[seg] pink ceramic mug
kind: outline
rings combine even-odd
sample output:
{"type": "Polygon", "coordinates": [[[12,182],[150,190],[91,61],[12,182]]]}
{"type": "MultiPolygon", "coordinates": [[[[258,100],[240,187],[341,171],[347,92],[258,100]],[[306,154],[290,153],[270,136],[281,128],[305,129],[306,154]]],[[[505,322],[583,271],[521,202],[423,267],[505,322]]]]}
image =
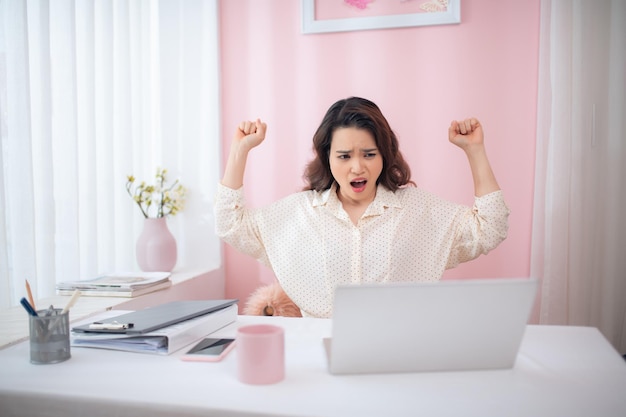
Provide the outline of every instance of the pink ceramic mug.
{"type": "Polygon", "coordinates": [[[284,346],[284,331],[281,327],[264,324],[243,326],[237,330],[236,340],[237,370],[238,379],[243,383],[252,384],[271,384],[279,382],[284,379],[285,371],[284,346]]]}

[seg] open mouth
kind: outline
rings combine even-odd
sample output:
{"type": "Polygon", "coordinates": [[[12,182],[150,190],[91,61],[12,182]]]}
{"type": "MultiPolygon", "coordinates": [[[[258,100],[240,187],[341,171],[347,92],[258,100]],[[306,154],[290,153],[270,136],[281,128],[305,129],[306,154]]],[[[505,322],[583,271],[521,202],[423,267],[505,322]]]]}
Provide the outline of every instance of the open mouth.
{"type": "Polygon", "coordinates": [[[367,181],[368,180],[362,179],[358,179],[360,180],[351,181],[350,184],[354,192],[361,192],[365,189],[367,181]]]}

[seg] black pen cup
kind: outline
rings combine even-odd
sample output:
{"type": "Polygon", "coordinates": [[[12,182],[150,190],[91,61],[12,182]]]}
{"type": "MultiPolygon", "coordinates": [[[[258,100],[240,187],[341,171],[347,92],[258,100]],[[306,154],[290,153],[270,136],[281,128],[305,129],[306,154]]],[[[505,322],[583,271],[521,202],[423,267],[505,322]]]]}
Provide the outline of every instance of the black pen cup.
{"type": "Polygon", "coordinates": [[[70,346],[69,312],[62,313],[61,309],[52,309],[38,311],[38,316],[29,316],[30,354],[30,362],[34,364],[50,364],[62,362],[71,357],[70,346]]]}

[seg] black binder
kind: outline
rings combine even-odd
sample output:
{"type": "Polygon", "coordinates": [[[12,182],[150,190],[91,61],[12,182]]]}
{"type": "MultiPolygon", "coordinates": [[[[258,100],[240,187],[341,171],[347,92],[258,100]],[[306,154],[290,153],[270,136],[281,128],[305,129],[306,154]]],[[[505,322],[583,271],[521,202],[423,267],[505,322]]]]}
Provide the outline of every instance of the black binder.
{"type": "Polygon", "coordinates": [[[136,311],[107,319],[104,323],[98,323],[98,327],[87,324],[71,328],[75,332],[110,333],[117,334],[140,335],[187,320],[214,312],[230,306],[238,302],[237,298],[226,300],[198,300],[176,301],[136,311]],[[126,325],[125,328],[104,328],[107,324],[111,324],[111,327],[117,327],[117,325],[126,325]]]}

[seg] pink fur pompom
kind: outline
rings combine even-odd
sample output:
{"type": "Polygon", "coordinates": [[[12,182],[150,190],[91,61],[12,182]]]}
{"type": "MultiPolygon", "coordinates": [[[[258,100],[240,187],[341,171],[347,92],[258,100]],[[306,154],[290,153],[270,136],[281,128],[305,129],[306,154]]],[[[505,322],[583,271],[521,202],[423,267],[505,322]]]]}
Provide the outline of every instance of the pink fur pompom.
{"type": "Polygon", "coordinates": [[[252,293],[248,299],[242,314],[249,315],[275,316],[296,317],[301,317],[301,311],[297,306],[287,295],[278,283],[274,283],[260,287],[252,293]]]}

